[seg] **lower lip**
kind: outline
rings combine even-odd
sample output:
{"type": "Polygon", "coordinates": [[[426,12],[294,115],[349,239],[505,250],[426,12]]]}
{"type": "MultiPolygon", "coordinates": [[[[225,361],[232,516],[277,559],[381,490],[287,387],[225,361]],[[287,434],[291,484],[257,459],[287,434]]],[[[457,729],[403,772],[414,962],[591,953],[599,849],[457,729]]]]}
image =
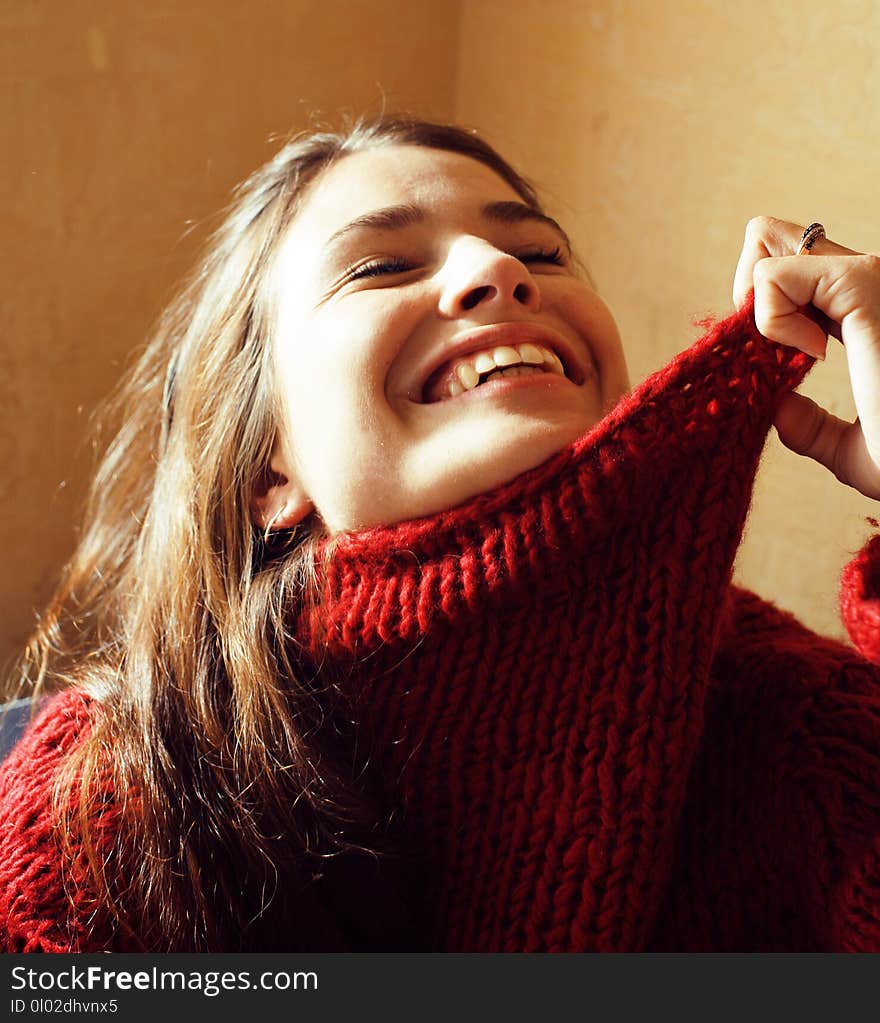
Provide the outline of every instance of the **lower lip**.
{"type": "Polygon", "coordinates": [[[534,374],[496,377],[458,395],[434,402],[426,403],[431,406],[440,406],[463,400],[477,400],[480,396],[487,397],[492,397],[527,389],[546,388],[552,389],[559,386],[576,386],[567,378],[555,373],[544,372],[540,374],[534,374]]]}

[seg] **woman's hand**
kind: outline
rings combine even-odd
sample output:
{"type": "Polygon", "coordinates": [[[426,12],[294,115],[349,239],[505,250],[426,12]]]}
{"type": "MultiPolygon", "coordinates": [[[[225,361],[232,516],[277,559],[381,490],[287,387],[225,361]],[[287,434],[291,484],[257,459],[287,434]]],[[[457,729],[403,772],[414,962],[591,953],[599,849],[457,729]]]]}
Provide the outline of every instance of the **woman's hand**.
{"type": "Polygon", "coordinates": [[[828,334],[843,342],[858,416],[852,424],[843,421],[804,396],[791,392],[783,401],[773,422],[784,445],[823,464],[841,481],[871,498],[880,500],[880,256],[857,252],[820,237],[808,255],[795,255],[805,227],[768,217],[758,217],[749,221],[734,280],[733,300],[739,309],[753,286],[755,291],[755,320],[759,331],[767,338],[796,348],[824,360],[828,334]]]}

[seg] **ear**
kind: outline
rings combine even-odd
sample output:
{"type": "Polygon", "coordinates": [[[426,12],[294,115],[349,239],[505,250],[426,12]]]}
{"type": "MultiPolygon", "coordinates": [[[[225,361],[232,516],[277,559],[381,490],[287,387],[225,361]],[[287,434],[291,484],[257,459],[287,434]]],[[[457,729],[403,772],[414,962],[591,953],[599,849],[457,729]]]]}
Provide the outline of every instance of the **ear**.
{"type": "Polygon", "coordinates": [[[254,523],[267,533],[292,528],[309,515],[314,509],[314,505],[279,452],[273,459],[269,471],[256,481],[251,501],[251,512],[254,523]]]}

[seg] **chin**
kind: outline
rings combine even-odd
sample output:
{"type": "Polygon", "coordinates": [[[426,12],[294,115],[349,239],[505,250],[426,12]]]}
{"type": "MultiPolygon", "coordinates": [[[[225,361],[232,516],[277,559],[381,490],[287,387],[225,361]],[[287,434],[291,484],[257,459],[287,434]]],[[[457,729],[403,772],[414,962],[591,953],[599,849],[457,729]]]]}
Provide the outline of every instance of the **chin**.
{"type": "Polygon", "coordinates": [[[592,421],[577,422],[576,421],[550,424],[538,424],[532,429],[514,436],[508,433],[492,457],[479,457],[479,464],[474,466],[474,476],[482,476],[484,481],[493,480],[492,486],[501,485],[542,464],[577,439],[593,425],[592,421]]]}
{"type": "Polygon", "coordinates": [[[417,482],[408,503],[413,513],[399,516],[398,521],[438,513],[455,507],[474,497],[492,490],[539,466],[577,439],[595,424],[595,417],[578,416],[555,422],[520,422],[514,429],[509,422],[494,430],[483,430],[477,439],[473,434],[458,439],[458,443],[445,442],[441,451],[432,444],[418,453],[418,469],[407,477],[417,482]],[[436,466],[429,479],[424,478],[425,466],[436,466]]]}

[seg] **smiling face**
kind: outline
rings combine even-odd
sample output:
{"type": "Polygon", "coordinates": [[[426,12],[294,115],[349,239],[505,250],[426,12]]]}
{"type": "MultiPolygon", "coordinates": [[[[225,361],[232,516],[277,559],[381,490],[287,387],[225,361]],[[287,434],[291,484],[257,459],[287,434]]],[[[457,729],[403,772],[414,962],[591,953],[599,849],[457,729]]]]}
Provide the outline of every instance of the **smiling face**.
{"type": "Polygon", "coordinates": [[[263,526],[290,527],[315,508],[332,534],[437,513],[510,480],[546,460],[597,422],[629,387],[620,339],[608,307],[573,270],[566,237],[553,222],[529,208],[511,186],[484,164],[460,154],[408,145],[388,145],[345,156],[314,180],[280,250],[273,272],[277,312],[274,351],[283,418],[272,460],[275,484],[255,499],[255,515],[263,526]]]}

